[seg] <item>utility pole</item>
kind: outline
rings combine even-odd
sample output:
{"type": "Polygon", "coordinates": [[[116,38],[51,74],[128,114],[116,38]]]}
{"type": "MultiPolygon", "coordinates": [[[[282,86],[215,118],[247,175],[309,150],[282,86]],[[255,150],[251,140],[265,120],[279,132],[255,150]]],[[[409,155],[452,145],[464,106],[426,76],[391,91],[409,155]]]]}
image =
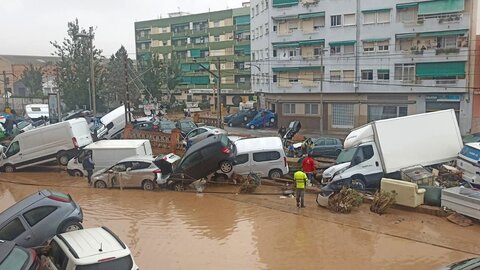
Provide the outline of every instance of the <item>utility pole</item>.
{"type": "Polygon", "coordinates": [[[9,83],[7,79],[8,79],[6,75],[6,71],[3,71],[3,75],[4,91],[4,106],[6,109],[8,102],[8,98],[7,89],[8,83],[9,83]]]}
{"type": "Polygon", "coordinates": [[[321,70],[320,89],[320,131],[320,135],[323,135],[323,127],[324,117],[323,112],[324,114],[323,107],[323,87],[324,75],[325,71],[323,59],[324,54],[324,50],[325,49],[321,48],[320,60],[321,66],[321,70]]]}
{"type": "Polygon", "coordinates": [[[93,35],[93,27],[90,27],[89,29],[90,49],[90,76],[91,84],[92,96],[93,102],[92,100],[93,110],[93,114],[95,117],[96,113],[96,91],[94,73],[94,57],[93,40],[94,36],[93,35]]]}
{"type": "Polygon", "coordinates": [[[217,116],[218,126],[221,128],[223,128],[223,123],[221,113],[221,72],[221,63],[219,58],[217,59],[218,71],[218,75],[217,79],[218,87],[217,99],[218,101],[217,112],[217,116]]]}
{"type": "Polygon", "coordinates": [[[128,57],[127,55],[125,56],[124,67],[125,84],[126,90],[126,98],[124,106],[125,106],[125,122],[126,124],[130,122],[131,122],[130,113],[130,103],[129,90],[128,83],[129,85],[128,78],[128,57]]]}

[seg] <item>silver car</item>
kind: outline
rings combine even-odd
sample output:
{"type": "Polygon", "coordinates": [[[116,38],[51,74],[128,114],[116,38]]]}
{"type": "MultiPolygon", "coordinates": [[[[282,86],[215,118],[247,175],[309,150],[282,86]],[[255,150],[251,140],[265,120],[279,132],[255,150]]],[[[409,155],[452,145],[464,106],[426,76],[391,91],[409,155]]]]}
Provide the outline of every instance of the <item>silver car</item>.
{"type": "Polygon", "coordinates": [[[50,240],[56,234],[75,230],[82,229],[83,213],[79,205],[73,200],[69,194],[44,189],[46,190],[36,192],[10,207],[0,214],[0,239],[4,240],[13,241],[19,245],[28,248],[42,245],[46,241],[50,240]]]}
{"type": "Polygon", "coordinates": [[[226,131],[222,129],[210,126],[201,126],[203,127],[199,127],[192,130],[186,135],[184,143],[187,146],[189,141],[190,142],[190,146],[208,137],[219,134],[227,134],[227,131],[226,131]]]}
{"type": "Polygon", "coordinates": [[[92,179],[93,187],[97,188],[118,187],[124,187],[128,188],[133,187],[140,187],[146,190],[151,190],[155,189],[156,178],[160,178],[161,172],[159,168],[152,162],[155,161],[155,156],[135,156],[121,160],[112,166],[94,173],[92,179]]]}

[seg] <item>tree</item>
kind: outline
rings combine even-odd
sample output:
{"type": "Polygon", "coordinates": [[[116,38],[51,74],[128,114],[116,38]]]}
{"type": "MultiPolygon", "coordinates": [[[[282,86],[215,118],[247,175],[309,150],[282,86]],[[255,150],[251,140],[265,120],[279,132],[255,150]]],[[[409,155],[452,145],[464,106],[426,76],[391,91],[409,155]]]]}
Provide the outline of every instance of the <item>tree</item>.
{"type": "Polygon", "coordinates": [[[118,107],[120,103],[126,100],[125,64],[127,64],[127,73],[129,92],[129,99],[132,104],[136,106],[139,102],[141,93],[141,82],[140,82],[132,60],[128,58],[128,54],[124,46],[121,46],[119,50],[115,54],[110,57],[106,68],[105,81],[105,88],[99,94],[100,97],[104,102],[108,109],[118,107]]]}
{"type": "Polygon", "coordinates": [[[23,72],[21,76],[21,80],[29,90],[32,97],[42,97],[44,96],[43,92],[42,79],[42,67],[35,67],[31,63],[30,66],[26,68],[23,72]]]}
{"type": "Polygon", "coordinates": [[[181,78],[184,74],[181,68],[179,60],[175,56],[172,52],[170,59],[164,57],[165,60],[163,66],[162,86],[166,91],[165,95],[167,96],[167,100],[170,101],[171,97],[174,92],[176,88],[181,82],[181,78]]]}
{"type": "Polygon", "coordinates": [[[77,107],[90,106],[90,56],[91,48],[93,51],[95,84],[97,91],[97,96],[93,99],[98,103],[98,93],[102,92],[104,79],[103,78],[103,69],[100,64],[101,58],[101,50],[94,47],[90,48],[90,41],[88,37],[80,37],[77,35],[88,35],[87,31],[79,27],[78,18],[74,21],[68,23],[68,36],[60,43],[56,41],[51,43],[55,49],[54,55],[60,56],[60,61],[56,62],[57,74],[56,83],[64,101],[68,108],[73,109],[77,107]]]}

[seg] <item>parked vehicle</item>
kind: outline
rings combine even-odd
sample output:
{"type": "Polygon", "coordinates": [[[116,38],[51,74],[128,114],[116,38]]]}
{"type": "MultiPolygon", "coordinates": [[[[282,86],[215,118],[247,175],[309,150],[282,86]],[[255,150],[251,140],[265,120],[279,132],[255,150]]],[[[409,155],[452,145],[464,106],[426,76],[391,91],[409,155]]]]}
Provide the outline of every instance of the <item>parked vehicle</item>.
{"type": "Polygon", "coordinates": [[[300,131],[301,127],[301,122],[299,121],[293,121],[291,122],[290,122],[287,130],[282,139],[283,139],[284,146],[287,147],[289,143],[298,132],[300,131]]]}
{"type": "MultiPolygon", "coordinates": [[[[229,173],[232,171],[233,167],[234,158],[236,154],[236,147],[228,138],[225,134],[219,134],[207,138],[189,148],[175,168],[170,167],[172,163],[159,162],[160,160],[156,161],[156,165],[160,168],[162,174],[166,172],[172,172],[168,179],[167,185],[177,190],[182,189],[184,185],[208,176],[220,169],[222,173],[229,173]]],[[[165,177],[163,177],[165,182],[165,177]]]]}
{"type": "Polygon", "coordinates": [[[40,262],[38,258],[35,250],[18,246],[15,242],[9,241],[0,240],[0,269],[9,270],[38,270],[40,265],[39,264],[40,262]]]}
{"type": "Polygon", "coordinates": [[[188,119],[181,119],[183,120],[179,120],[176,122],[176,126],[179,130],[180,128],[181,133],[184,137],[191,131],[196,128],[197,128],[197,126],[192,120],[188,119]]]}
{"type": "Polygon", "coordinates": [[[327,137],[323,137],[319,138],[312,138],[311,140],[313,144],[313,148],[310,150],[310,154],[314,157],[326,156],[327,157],[334,157],[336,158],[340,153],[343,147],[342,141],[341,140],[337,138],[327,137]]]}
{"type": "Polygon", "coordinates": [[[0,213],[0,239],[4,240],[13,241],[24,247],[33,247],[38,246],[51,239],[55,234],[82,229],[83,213],[79,205],[74,201],[70,195],[60,192],[45,189],[34,193],[0,213]]]}
{"type": "Polygon", "coordinates": [[[102,125],[97,131],[97,139],[114,139],[119,138],[124,129],[126,125],[125,120],[125,106],[123,105],[119,107],[108,113],[101,118],[100,121],[102,125]]]}
{"type": "Polygon", "coordinates": [[[27,104],[25,107],[25,116],[33,120],[34,121],[39,120],[43,117],[44,118],[48,118],[49,116],[49,108],[48,104],[27,104]]]}
{"type": "Polygon", "coordinates": [[[176,128],[176,126],[174,122],[166,120],[162,120],[164,121],[160,121],[159,124],[160,131],[163,133],[169,134],[173,131],[172,130],[176,128]]]}
{"type": "Polygon", "coordinates": [[[480,142],[474,143],[469,143],[464,146],[460,152],[458,156],[457,162],[457,166],[462,173],[463,180],[468,182],[478,187],[480,186],[480,142]]]}
{"type": "Polygon", "coordinates": [[[480,269],[480,257],[474,257],[476,258],[471,258],[464,260],[452,263],[446,266],[444,266],[438,269],[439,270],[473,270],[480,269]]]}
{"type": "Polygon", "coordinates": [[[137,130],[150,131],[159,131],[159,126],[157,125],[153,122],[149,121],[144,121],[146,122],[141,122],[134,124],[134,126],[133,128],[137,130]]]}
{"type": "Polygon", "coordinates": [[[64,116],[62,117],[62,121],[65,121],[77,118],[86,118],[87,122],[89,122],[87,118],[89,118],[92,116],[90,111],[81,109],[82,110],[77,110],[71,111],[64,116]]]}
{"type": "Polygon", "coordinates": [[[154,164],[155,158],[151,155],[147,156],[134,156],[120,160],[112,166],[98,171],[92,176],[92,180],[94,188],[120,187],[131,188],[141,188],[145,190],[153,190],[156,185],[157,179],[159,179],[161,172],[158,167],[154,164]]]}
{"type": "Polygon", "coordinates": [[[278,137],[264,137],[262,138],[250,138],[238,140],[234,142],[237,151],[232,172],[228,174],[217,171],[215,177],[216,181],[228,179],[233,173],[243,175],[247,175],[250,173],[255,173],[261,177],[280,178],[289,172],[289,168],[287,163],[287,159],[285,154],[281,139],[278,137]]]}
{"type": "Polygon", "coordinates": [[[243,125],[252,120],[258,113],[259,112],[255,109],[245,109],[240,111],[235,114],[226,122],[230,127],[243,125]]]}
{"type": "Polygon", "coordinates": [[[455,160],[463,145],[454,110],[445,110],[435,112],[375,121],[354,130],[347,136],[344,143],[345,153],[337,158],[345,159],[350,154],[351,158],[343,163],[333,166],[324,171],[323,179],[331,182],[323,189],[328,190],[338,190],[345,185],[350,185],[359,189],[378,189],[382,177],[386,176],[390,178],[399,179],[398,172],[402,169],[416,165],[429,166],[455,160]]]}
{"type": "Polygon", "coordinates": [[[476,142],[480,142],[480,131],[479,133],[475,133],[468,135],[464,137],[463,136],[463,141],[465,144],[468,143],[476,142]]]}
{"type": "Polygon", "coordinates": [[[257,114],[251,121],[246,124],[246,128],[254,129],[257,128],[269,127],[273,127],[276,125],[277,119],[276,114],[270,111],[261,111],[257,113],[257,114]]]}
{"type": "Polygon", "coordinates": [[[92,143],[92,138],[86,120],[81,118],[71,120],[40,127],[27,131],[16,136],[11,142],[7,149],[2,155],[0,162],[0,166],[6,172],[12,172],[18,169],[24,168],[57,160],[60,165],[66,166],[69,160],[77,154],[80,148],[92,143]]]}
{"type": "Polygon", "coordinates": [[[87,174],[86,170],[83,169],[83,161],[90,151],[92,154],[92,158],[95,164],[94,172],[104,169],[111,166],[120,160],[129,157],[135,156],[152,155],[152,148],[149,140],[101,140],[88,145],[84,148],[73,158],[68,162],[67,169],[68,174],[72,176],[83,176],[87,174]]]}
{"type": "Polygon", "coordinates": [[[223,121],[224,123],[228,123],[232,118],[235,114],[229,114],[225,116],[224,115],[223,121]]]}
{"type": "Polygon", "coordinates": [[[105,227],[100,227],[96,228],[91,228],[78,231],[69,232],[57,235],[50,241],[46,249],[47,253],[41,256],[41,265],[44,269],[55,270],[127,270],[139,270],[138,266],[136,265],[129,249],[119,237],[109,229],[105,227]]]}
{"type": "Polygon", "coordinates": [[[218,128],[210,126],[203,126],[194,129],[187,134],[185,138],[184,144],[186,145],[188,141],[192,141],[191,142],[192,145],[201,141],[209,137],[220,134],[228,134],[225,130],[218,128]]]}

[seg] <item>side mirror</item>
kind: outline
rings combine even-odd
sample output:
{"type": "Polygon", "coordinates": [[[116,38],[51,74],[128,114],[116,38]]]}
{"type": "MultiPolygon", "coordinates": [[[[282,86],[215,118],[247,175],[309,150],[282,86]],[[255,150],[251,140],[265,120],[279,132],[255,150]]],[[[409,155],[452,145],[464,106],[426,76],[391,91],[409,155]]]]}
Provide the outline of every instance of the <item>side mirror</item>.
{"type": "Polygon", "coordinates": [[[110,174],[115,172],[111,169],[107,171],[109,172],[107,173],[111,173],[110,174]]]}
{"type": "Polygon", "coordinates": [[[126,172],[128,172],[132,170],[132,168],[128,167],[126,170],[126,172]]]}
{"type": "Polygon", "coordinates": [[[6,159],[7,157],[5,153],[3,151],[1,154],[2,159],[6,159]]]}

